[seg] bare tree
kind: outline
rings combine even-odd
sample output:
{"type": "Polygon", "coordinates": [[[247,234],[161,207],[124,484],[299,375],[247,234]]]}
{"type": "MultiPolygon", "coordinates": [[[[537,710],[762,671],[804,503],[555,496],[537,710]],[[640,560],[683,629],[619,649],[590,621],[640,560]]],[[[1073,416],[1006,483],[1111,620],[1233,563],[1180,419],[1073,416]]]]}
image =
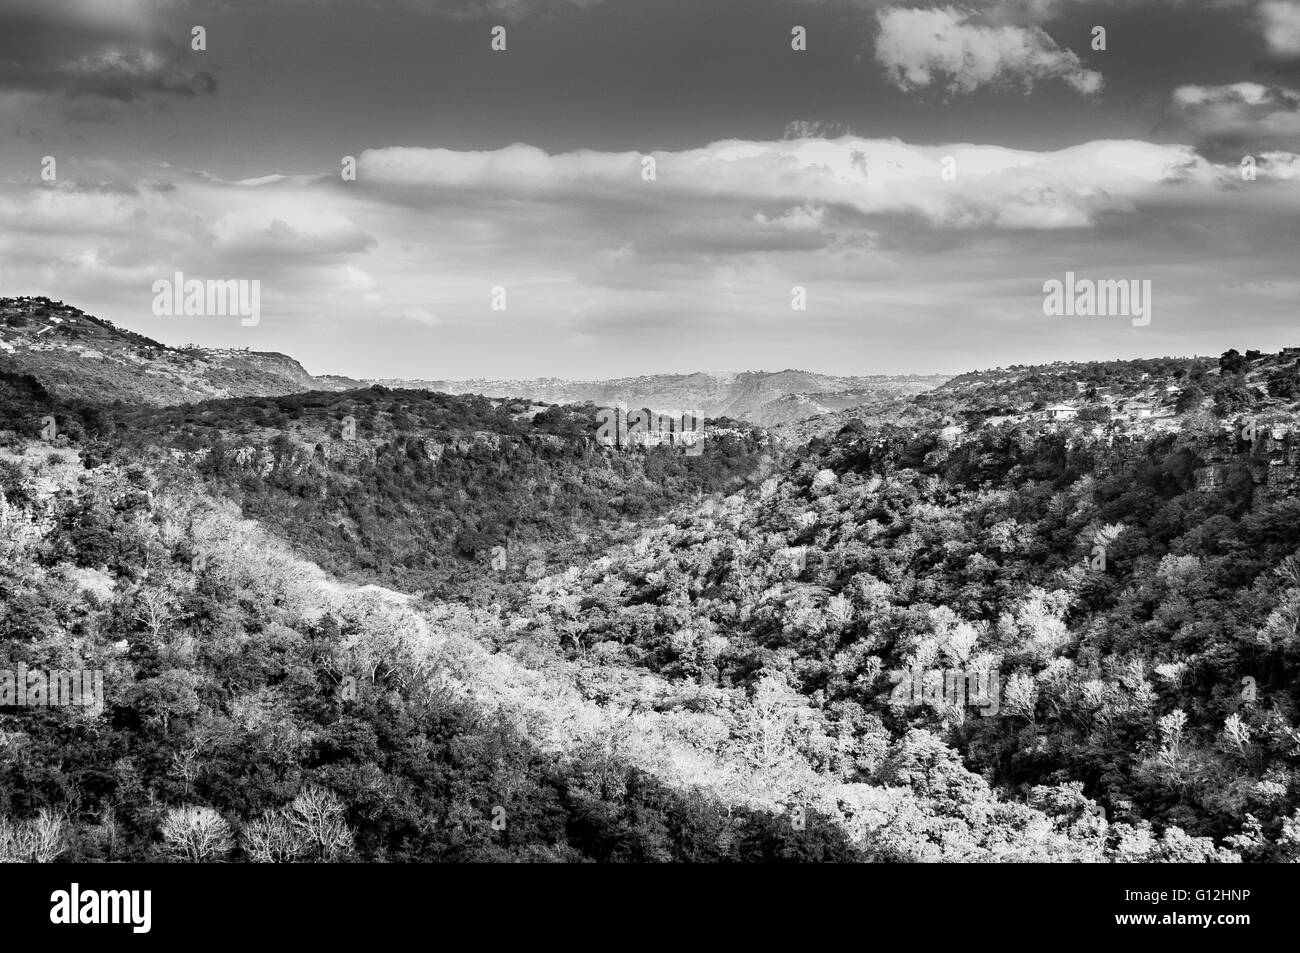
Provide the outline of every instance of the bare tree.
{"type": "Polygon", "coordinates": [[[172,768],[184,783],[184,794],[189,795],[193,783],[204,768],[204,764],[200,758],[203,748],[201,743],[196,739],[184,748],[172,754],[171,759],[172,768]]]}
{"type": "Polygon", "coordinates": [[[233,839],[229,825],[215,810],[207,807],[184,806],[170,810],[162,823],[163,852],[173,859],[190,862],[209,862],[222,859],[233,847],[233,839]]]}
{"type": "Polygon", "coordinates": [[[173,618],[173,598],[164,590],[151,587],[143,587],[137,594],[139,606],[135,619],[148,628],[154,646],[159,643],[163,631],[173,618]]]}
{"type": "Polygon", "coordinates": [[[271,811],[246,825],[242,834],[243,847],[250,859],[257,863],[290,863],[300,860],[307,853],[307,846],[300,832],[289,823],[282,811],[271,811]]]}
{"type": "Polygon", "coordinates": [[[343,804],[335,794],[319,786],[309,786],[288,805],[266,813],[246,826],[243,833],[243,847],[253,861],[267,863],[302,862],[333,862],[351,850],[354,844],[354,833],[345,821],[343,804]]]}
{"type": "Polygon", "coordinates": [[[39,863],[50,863],[66,850],[67,821],[61,813],[42,807],[35,818],[23,821],[13,821],[0,816],[0,862],[39,863]]]}
{"type": "Polygon", "coordinates": [[[326,789],[310,785],[290,804],[288,821],[305,836],[316,861],[332,862],[342,853],[351,849],[354,841],[354,834],[345,822],[343,804],[336,795],[326,789]]]}

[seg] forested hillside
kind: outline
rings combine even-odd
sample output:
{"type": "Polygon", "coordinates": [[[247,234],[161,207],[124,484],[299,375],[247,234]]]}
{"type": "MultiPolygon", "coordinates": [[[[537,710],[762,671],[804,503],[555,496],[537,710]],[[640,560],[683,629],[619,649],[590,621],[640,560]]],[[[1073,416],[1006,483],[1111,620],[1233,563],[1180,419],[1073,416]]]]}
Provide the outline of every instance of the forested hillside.
{"type": "MultiPolygon", "coordinates": [[[[1107,848],[1126,856],[1146,850],[1154,835],[1205,837],[1247,860],[1300,857],[1298,679],[1300,675],[1300,450],[1292,429],[1202,414],[1184,417],[1179,434],[1155,427],[1097,439],[1090,424],[1004,423],[946,436],[939,428],[870,428],[854,420],[832,439],[812,441],[780,477],[686,515],[585,571],[566,590],[583,608],[565,624],[574,649],[625,659],[703,693],[776,683],[810,701],[837,733],[858,777],[880,785],[893,779],[889,746],[922,732],[1010,798],[1042,806],[1045,795],[1095,798],[1105,811],[1107,848]],[[945,701],[899,706],[894,687],[905,671],[946,669],[1001,673],[1002,703],[994,718],[945,701]]],[[[1272,419],[1295,420],[1293,407],[1238,382],[1217,389],[1238,388],[1272,419]]],[[[562,622],[533,614],[522,638],[562,622]]],[[[922,837],[942,851],[954,835],[947,827],[922,837]]]]}
{"type": "Polygon", "coordinates": [[[0,374],[0,622],[6,667],[102,669],[104,709],[4,709],[0,842],[6,856],[32,859],[1011,860],[1294,860],[1299,858],[1300,446],[1293,437],[1295,356],[1228,353],[1220,360],[1090,367],[1010,369],[918,396],[888,422],[848,411],[806,443],[787,443],[731,420],[710,420],[703,456],[596,446],[594,410],[376,388],[150,408],[65,399],[24,374],[0,374]],[[898,694],[914,671],[997,674],[996,706],[898,694]],[[1070,417],[1046,421],[1037,408],[1068,398],[1070,417]]]}
{"type": "Polygon", "coordinates": [[[649,757],[688,747],[665,728],[648,756],[629,744],[649,732],[580,699],[570,685],[531,674],[505,657],[488,655],[471,637],[476,617],[464,612],[417,613],[390,590],[342,587],[184,480],[162,480],[150,467],[89,464],[78,452],[10,440],[0,452],[0,517],[4,531],[0,578],[0,669],[98,669],[104,672],[104,711],[78,708],[7,709],[0,716],[0,859],[7,860],[585,860],[824,860],[855,856],[842,830],[809,811],[798,838],[784,819],[692,785],[667,785],[649,757]]]}
{"type": "Polygon", "coordinates": [[[57,400],[29,379],[9,377],[7,385],[18,431],[35,437],[47,415],[54,418],[60,433],[97,453],[129,460],[153,459],[165,470],[199,474],[218,492],[240,503],[244,514],[273,528],[323,567],[358,580],[382,582],[439,596],[453,592],[490,602],[494,588],[561,570],[600,553],[638,521],[664,517],[679,503],[734,489],[770,470],[775,449],[767,435],[724,418],[710,421],[709,453],[696,458],[672,453],[615,453],[599,451],[594,441],[596,407],[548,408],[535,414],[519,403],[375,387],[338,393],[314,392],[270,398],[217,401],[167,408],[97,407],[57,400]],[[489,572],[495,547],[504,548],[505,566],[489,572]]]}

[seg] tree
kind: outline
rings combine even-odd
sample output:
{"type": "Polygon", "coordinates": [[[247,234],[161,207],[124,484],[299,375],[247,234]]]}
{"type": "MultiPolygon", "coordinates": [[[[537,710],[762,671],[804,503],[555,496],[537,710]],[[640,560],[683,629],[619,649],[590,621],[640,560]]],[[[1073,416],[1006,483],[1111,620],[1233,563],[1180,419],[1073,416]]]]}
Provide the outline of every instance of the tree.
{"type": "Polygon", "coordinates": [[[1300,393],[1300,377],[1294,367],[1273,370],[1268,376],[1267,381],[1268,392],[1270,396],[1287,400],[1295,399],[1300,393]]]}
{"type": "Polygon", "coordinates": [[[266,813],[246,826],[243,838],[244,849],[253,861],[262,863],[309,862],[333,862],[353,850],[355,835],[346,822],[343,804],[334,793],[313,784],[304,789],[289,805],[266,813]]]}
{"type": "Polygon", "coordinates": [[[245,825],[242,835],[242,846],[249,859],[256,863],[291,863],[302,859],[306,846],[298,831],[290,824],[282,811],[269,812],[245,825]]]}
{"type": "Polygon", "coordinates": [[[804,706],[802,698],[793,691],[782,672],[766,674],[756,685],[750,711],[749,732],[753,750],[753,757],[760,767],[771,767],[785,752],[791,740],[790,736],[804,706]]]}
{"type": "Polygon", "coordinates": [[[1180,392],[1175,404],[1175,411],[1181,415],[1199,409],[1205,396],[1204,392],[1201,387],[1195,384],[1190,384],[1180,392]]]}
{"type": "Polygon", "coordinates": [[[229,824],[213,809],[200,806],[185,806],[169,810],[160,828],[163,839],[162,852],[168,857],[177,861],[197,863],[219,861],[230,851],[234,843],[229,824]]]}
{"type": "Polygon", "coordinates": [[[302,836],[306,842],[311,859],[321,862],[331,862],[352,848],[355,837],[345,820],[343,804],[334,793],[317,786],[309,786],[292,801],[288,815],[289,822],[302,836]]]}
{"type": "Polygon", "coordinates": [[[164,630],[173,618],[174,600],[168,589],[150,587],[141,587],[137,595],[137,605],[136,620],[148,630],[152,647],[159,647],[164,630]]]}
{"type": "Polygon", "coordinates": [[[35,818],[16,822],[0,815],[0,863],[50,863],[66,850],[66,820],[62,813],[42,807],[35,818]]]}
{"type": "Polygon", "coordinates": [[[1230,349],[1223,354],[1219,360],[1219,366],[1221,375],[1231,375],[1238,374],[1247,364],[1247,360],[1235,349],[1230,349]]]}

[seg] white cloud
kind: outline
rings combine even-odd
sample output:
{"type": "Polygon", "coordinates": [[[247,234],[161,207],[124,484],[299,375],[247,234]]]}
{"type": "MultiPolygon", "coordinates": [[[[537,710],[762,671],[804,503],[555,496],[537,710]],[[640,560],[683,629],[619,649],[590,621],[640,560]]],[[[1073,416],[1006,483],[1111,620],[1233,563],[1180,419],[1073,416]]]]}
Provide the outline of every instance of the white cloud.
{"type": "Polygon", "coordinates": [[[892,8],[878,12],[879,31],[874,54],[894,84],[904,91],[938,86],[951,93],[969,93],[982,86],[1018,86],[1028,91],[1037,82],[1058,78],[1082,95],[1099,93],[1104,82],[1100,74],[1084,67],[1077,54],[1060,48],[1041,28],[1006,25],[987,25],[977,22],[971,13],[951,7],[931,9],[892,8]]]}
{"type": "Polygon", "coordinates": [[[411,308],[403,311],[402,314],[405,318],[422,324],[431,325],[436,325],[440,323],[440,319],[432,312],[423,308],[411,308]]]}
{"type": "Polygon", "coordinates": [[[940,228],[1004,227],[1049,229],[1090,225],[1098,214],[1129,209],[1137,197],[1154,185],[1178,179],[1213,180],[1215,171],[1188,147],[1129,141],[1101,141],[1045,153],[978,145],[913,146],[896,140],[844,139],[806,139],[765,142],[727,140],[689,151],[656,153],[657,181],[642,182],[640,154],[585,151],[550,155],[532,146],[515,145],[489,153],[463,153],[437,149],[392,148],[366,151],[359,159],[359,180],[394,201],[415,206],[450,200],[448,196],[511,196],[556,201],[569,197],[581,204],[632,208],[644,203],[677,205],[689,220],[689,203],[703,200],[779,203],[778,214],[807,204],[836,205],[867,215],[912,215],[940,228]],[[956,159],[957,182],[943,181],[941,171],[945,156],[956,159]]]}
{"type": "Polygon", "coordinates": [[[1174,90],[1171,101],[1174,114],[1202,139],[1210,142],[1247,148],[1300,149],[1300,90],[1243,82],[1234,84],[1211,86],[1185,85],[1174,90]]]}
{"type": "Polygon", "coordinates": [[[820,120],[793,120],[787,123],[783,136],[786,139],[817,138],[836,138],[851,134],[851,130],[843,123],[834,121],[820,120]]]}
{"type": "Polygon", "coordinates": [[[755,212],[754,221],[761,225],[793,231],[815,231],[822,227],[825,217],[825,209],[806,205],[790,209],[779,216],[770,217],[761,212],[755,212]]]}
{"type": "Polygon", "coordinates": [[[325,255],[363,252],[375,241],[348,219],[335,212],[294,207],[293,192],[283,196],[266,195],[266,205],[255,209],[243,209],[223,215],[211,225],[215,248],[226,254],[250,256],[315,257],[325,255]]]}
{"type": "Polygon", "coordinates": [[[1259,7],[1264,37],[1272,54],[1283,57],[1300,57],[1300,3],[1295,0],[1265,0],[1259,7]]]}
{"type": "MultiPolygon", "coordinates": [[[[1045,279],[1099,267],[1180,290],[1179,333],[1217,334],[1224,317],[1293,326],[1293,315],[1278,297],[1223,291],[1225,280],[1247,287],[1287,278],[1295,270],[1289,237],[1300,209],[1294,154],[1263,155],[1259,181],[1243,184],[1235,161],[1215,164],[1186,146],[1106,140],[1044,152],[959,143],[918,146],[899,141],[845,137],[761,142],[733,140],[657,155],[657,181],[643,182],[638,154],[586,152],[553,155],[523,144],[483,154],[400,148],[363,151],[357,182],[342,183],[333,168],[316,177],[270,175],[233,182],[171,168],[60,165],[60,184],[0,181],[0,248],[5,294],[50,294],[165,341],[245,346],[291,353],[316,371],[426,378],[550,374],[584,376],[699,369],[720,353],[731,366],[814,366],[838,371],[1005,363],[1042,354],[1015,348],[1017,340],[1078,355],[1137,346],[1111,328],[1042,327],[1041,288],[1045,279]],[[200,278],[262,280],[263,321],[257,328],[153,317],[151,282],[177,271],[200,278]],[[791,286],[807,286],[811,309],[791,325],[791,286]],[[491,310],[491,288],[508,289],[509,310],[491,310]],[[956,181],[941,178],[945,155],[956,159],[956,181]]],[[[1213,349],[1206,338],[1172,337],[1141,347],[1159,353],[1213,349]]],[[[1212,101],[1213,91],[1183,91],[1188,105],[1212,101]]]]}

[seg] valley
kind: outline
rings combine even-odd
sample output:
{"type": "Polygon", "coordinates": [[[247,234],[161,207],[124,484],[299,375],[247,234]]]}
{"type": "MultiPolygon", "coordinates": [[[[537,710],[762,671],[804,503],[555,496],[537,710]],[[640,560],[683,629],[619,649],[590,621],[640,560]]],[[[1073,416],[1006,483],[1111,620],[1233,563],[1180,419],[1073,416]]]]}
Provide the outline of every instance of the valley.
{"type": "MultiPolygon", "coordinates": [[[[224,827],[233,860],[259,857],[262,819],[296,790],[332,790],[349,838],[325,860],[1288,861],[1299,857],[1297,679],[1300,662],[1300,451],[1292,437],[1300,407],[1296,351],[992,369],[772,428],[704,411],[702,454],[600,445],[600,405],[361,384],[325,388],[283,370],[267,394],[204,394],[237,364],[251,388],[256,357],[186,359],[72,310],[42,306],[69,347],[124,341],[173,366],[145,396],[100,373],[69,383],[67,367],[27,342],[0,358],[0,629],[7,651],[0,668],[102,670],[104,720],[62,709],[2,713],[5,824],[56,818],[65,857],[150,860],[171,849],[157,832],[171,812],[204,805],[224,827]],[[997,702],[938,689],[898,695],[921,672],[958,673],[1001,689],[997,702]]],[[[0,315],[34,316],[6,301],[0,315]]]]}

